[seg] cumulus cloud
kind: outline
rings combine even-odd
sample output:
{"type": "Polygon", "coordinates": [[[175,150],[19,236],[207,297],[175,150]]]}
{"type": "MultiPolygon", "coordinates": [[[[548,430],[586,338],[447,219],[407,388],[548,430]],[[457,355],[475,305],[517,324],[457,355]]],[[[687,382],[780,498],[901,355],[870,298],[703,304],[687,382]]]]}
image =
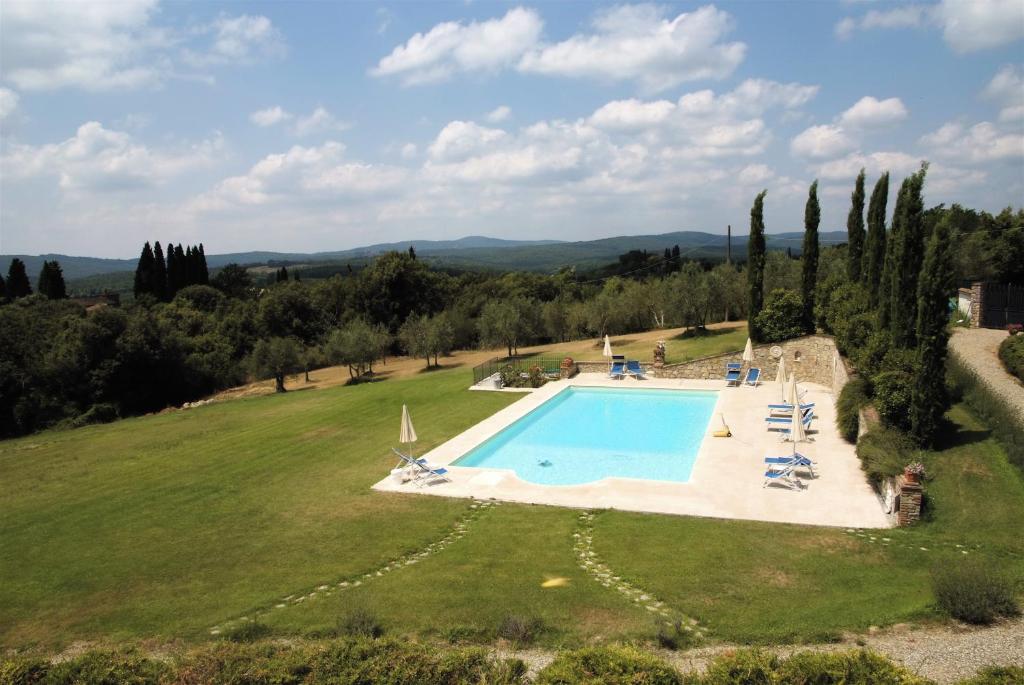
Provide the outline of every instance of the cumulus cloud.
{"type": "Polygon", "coordinates": [[[866,128],[884,126],[904,120],[908,115],[907,109],[899,98],[890,98],[883,100],[879,100],[871,96],[865,96],[847,110],[840,115],[839,121],[841,125],[856,128],[866,128]]]}
{"type": "Polygon", "coordinates": [[[507,136],[505,130],[483,127],[473,122],[463,121],[452,121],[443,128],[428,149],[430,156],[435,160],[444,160],[449,161],[468,158],[507,136]]]}
{"type": "Polygon", "coordinates": [[[898,6],[882,10],[871,9],[861,17],[845,17],[836,24],[835,31],[839,38],[848,39],[858,30],[918,28],[936,27],[941,28],[945,42],[956,52],[965,53],[994,48],[1011,43],[1024,37],[1024,6],[1017,0],[943,0],[937,5],[914,4],[898,6]]]}
{"type": "Polygon", "coordinates": [[[114,3],[64,2],[57,0],[10,0],[2,5],[4,37],[0,44],[0,63],[4,64],[5,78],[22,90],[31,91],[71,88],[98,91],[158,86],[169,78],[193,78],[210,81],[204,74],[182,74],[180,66],[190,67],[248,63],[259,57],[277,54],[283,49],[283,40],[268,19],[260,16],[220,17],[206,26],[179,27],[159,24],[155,21],[159,16],[157,0],[125,0],[114,3]]]}
{"type": "Polygon", "coordinates": [[[19,101],[19,97],[17,93],[7,88],[0,87],[0,121],[5,119],[14,112],[17,107],[19,101]]]}
{"type": "Polygon", "coordinates": [[[492,123],[499,123],[508,119],[511,114],[511,109],[505,105],[501,105],[490,112],[485,116],[486,120],[492,123]]]}
{"type": "Polygon", "coordinates": [[[265,109],[256,111],[250,114],[250,121],[254,124],[261,127],[269,127],[287,120],[291,119],[292,115],[279,106],[275,106],[265,109]]]}
{"type": "Polygon", "coordinates": [[[808,128],[793,138],[790,146],[792,153],[800,157],[819,158],[825,158],[834,157],[850,150],[855,146],[854,142],[839,125],[816,125],[808,128]]]}
{"type": "Polygon", "coordinates": [[[920,166],[921,159],[901,152],[893,151],[881,151],[868,154],[859,152],[849,154],[843,157],[823,163],[816,172],[816,176],[825,180],[845,181],[855,178],[862,167],[869,176],[876,176],[887,171],[897,175],[912,173],[920,166]]]}
{"type": "Polygon", "coordinates": [[[593,33],[575,35],[561,42],[537,47],[524,55],[518,67],[521,71],[555,76],[580,77],[611,81],[636,80],[646,91],[657,92],[691,80],[725,78],[733,73],[746,54],[746,45],[741,42],[725,42],[725,37],[733,30],[734,22],[729,14],[710,5],[669,18],[661,8],[650,5],[625,5],[600,12],[592,22],[593,33]]]}
{"type": "Polygon", "coordinates": [[[983,97],[1000,105],[999,120],[1003,122],[1024,120],[1024,66],[1008,65],[1000,69],[982,92],[983,97]]]}
{"type": "Polygon", "coordinates": [[[543,23],[536,11],[519,7],[508,11],[502,18],[466,24],[459,22],[445,22],[437,25],[425,33],[417,33],[380,60],[370,73],[377,77],[398,76],[406,86],[442,81],[459,72],[492,71],[511,66],[539,39],[543,23]]]}
{"type": "Polygon", "coordinates": [[[1024,160],[1024,134],[1017,130],[1005,130],[989,122],[983,122],[967,127],[958,122],[948,122],[938,129],[921,137],[920,143],[931,151],[932,155],[978,164],[988,163],[1004,160],[1024,160]]]}
{"type": "Polygon", "coordinates": [[[345,130],[351,127],[349,123],[338,119],[325,108],[318,105],[309,115],[298,118],[292,128],[292,133],[297,136],[303,137],[320,133],[345,130]]]}
{"type": "Polygon", "coordinates": [[[60,189],[67,192],[92,192],[126,190],[157,185],[200,167],[209,165],[218,159],[223,149],[223,141],[219,135],[205,141],[175,149],[153,149],[137,141],[128,133],[105,129],[101,123],[94,121],[80,125],[73,137],[59,143],[36,146],[28,145],[12,145],[0,160],[6,178],[52,178],[57,180],[60,189]]]}

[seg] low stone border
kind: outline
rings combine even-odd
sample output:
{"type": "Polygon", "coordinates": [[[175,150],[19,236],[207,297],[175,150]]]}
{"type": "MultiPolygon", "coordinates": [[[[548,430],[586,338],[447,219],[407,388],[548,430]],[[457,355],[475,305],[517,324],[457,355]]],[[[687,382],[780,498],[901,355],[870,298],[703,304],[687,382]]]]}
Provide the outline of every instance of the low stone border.
{"type": "Polygon", "coordinates": [[[574,541],[574,551],[577,557],[579,567],[604,587],[615,590],[626,597],[629,601],[666,620],[678,620],[685,631],[693,633],[697,638],[706,638],[707,628],[700,626],[697,620],[689,617],[678,611],[673,609],[650,593],[638,588],[614,573],[593,551],[594,512],[586,511],[578,516],[579,528],[573,535],[574,541]]]}
{"type": "Polygon", "coordinates": [[[933,547],[927,547],[906,543],[902,541],[895,541],[890,537],[880,535],[876,530],[868,530],[848,528],[844,531],[849,536],[860,538],[862,542],[872,544],[876,543],[881,546],[905,549],[916,551],[931,551],[938,548],[947,548],[951,551],[958,551],[964,555],[968,555],[970,551],[977,551],[983,547],[979,544],[964,544],[942,541],[931,543],[933,547]]]}
{"type": "Polygon", "coordinates": [[[396,558],[378,569],[361,574],[348,576],[298,592],[260,606],[244,615],[223,622],[209,629],[210,635],[218,635],[224,631],[245,623],[251,623],[275,610],[296,606],[321,596],[325,597],[351,589],[396,570],[413,565],[443,550],[466,535],[471,523],[475,521],[482,513],[498,505],[497,501],[477,501],[470,505],[469,511],[457,519],[446,536],[430,544],[418,552],[409,553],[396,558]]]}

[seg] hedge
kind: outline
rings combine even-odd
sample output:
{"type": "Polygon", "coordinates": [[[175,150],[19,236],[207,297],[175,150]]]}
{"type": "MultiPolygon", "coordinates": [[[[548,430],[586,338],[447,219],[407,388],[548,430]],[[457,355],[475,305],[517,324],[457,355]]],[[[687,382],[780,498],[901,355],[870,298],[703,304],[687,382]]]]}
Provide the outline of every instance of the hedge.
{"type": "Polygon", "coordinates": [[[956,395],[964,402],[990,427],[992,434],[1002,445],[1006,451],[1011,463],[1024,470],[1024,418],[1004,399],[995,393],[968,367],[959,360],[956,354],[950,354],[947,363],[947,375],[956,395]]]}
{"type": "Polygon", "coordinates": [[[870,402],[868,382],[864,379],[859,377],[853,377],[842,387],[837,403],[837,415],[836,420],[839,433],[847,442],[856,443],[859,431],[859,411],[870,402]]]}
{"type": "Polygon", "coordinates": [[[1018,334],[1007,338],[1000,344],[999,351],[999,356],[1009,373],[1024,381],[1024,334],[1018,334]]]}

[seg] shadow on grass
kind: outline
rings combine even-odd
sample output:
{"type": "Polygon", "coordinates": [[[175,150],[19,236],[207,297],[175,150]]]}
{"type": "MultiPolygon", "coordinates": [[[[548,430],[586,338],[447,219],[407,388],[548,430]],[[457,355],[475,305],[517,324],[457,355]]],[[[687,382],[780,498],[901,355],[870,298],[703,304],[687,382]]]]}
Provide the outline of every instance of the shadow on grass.
{"type": "Polygon", "coordinates": [[[730,334],[735,332],[736,328],[720,328],[716,329],[700,328],[689,328],[669,339],[675,340],[708,339],[730,334]]]}
{"type": "Polygon", "coordinates": [[[381,382],[387,379],[391,372],[386,372],[380,373],[376,372],[371,375],[367,374],[346,380],[344,384],[346,386],[352,386],[361,384],[381,382]]]}
{"type": "Polygon", "coordinates": [[[950,450],[983,442],[991,437],[992,431],[988,429],[973,430],[959,427],[945,419],[940,430],[939,438],[936,442],[937,447],[935,451],[940,452],[945,452],[950,450]]]}
{"type": "Polygon", "coordinates": [[[458,368],[462,364],[442,364],[440,363],[435,365],[433,364],[427,367],[422,368],[417,371],[418,374],[422,374],[431,373],[448,369],[458,368]]]}

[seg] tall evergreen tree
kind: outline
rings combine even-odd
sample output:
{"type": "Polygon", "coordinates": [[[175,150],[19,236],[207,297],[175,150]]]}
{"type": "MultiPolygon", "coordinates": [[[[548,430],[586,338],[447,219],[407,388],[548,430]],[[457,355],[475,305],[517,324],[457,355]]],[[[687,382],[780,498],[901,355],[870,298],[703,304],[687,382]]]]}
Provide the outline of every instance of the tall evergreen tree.
{"type": "Polygon", "coordinates": [[[886,231],[885,220],[889,187],[889,173],[885,172],[877,181],[871,196],[867,215],[868,229],[862,261],[862,281],[871,293],[877,293],[881,279],[886,251],[886,231]]]}
{"type": "Polygon", "coordinates": [[[814,180],[810,187],[807,201],[805,205],[805,230],[802,249],[802,278],[801,282],[804,326],[807,333],[812,333],[816,330],[814,315],[815,299],[819,254],[819,246],[818,229],[820,222],[820,207],[817,195],[818,180],[814,180]]]}
{"type": "Polygon", "coordinates": [[[198,283],[202,285],[209,285],[209,272],[208,268],[203,244],[201,242],[198,247],[198,275],[199,273],[198,283]]]}
{"type": "Polygon", "coordinates": [[[183,288],[197,283],[196,262],[194,251],[191,245],[190,246],[186,246],[184,254],[185,258],[184,264],[185,264],[183,283],[183,288]]]}
{"type": "Polygon", "coordinates": [[[27,274],[25,265],[23,261],[17,258],[13,258],[9,266],[6,286],[7,294],[10,299],[15,299],[33,294],[27,274]]]}
{"type": "Polygon", "coordinates": [[[7,301],[7,295],[6,282],[2,275],[0,275],[0,304],[7,301]]]}
{"type": "Polygon", "coordinates": [[[160,301],[167,301],[167,269],[163,251],[160,242],[156,241],[153,248],[154,258],[153,278],[154,282],[155,294],[160,301]]]}
{"type": "Polygon", "coordinates": [[[135,273],[133,289],[134,296],[137,298],[141,295],[146,294],[155,295],[154,280],[154,255],[150,244],[147,240],[140,255],[135,273]]]}
{"type": "Polygon", "coordinates": [[[857,177],[854,191],[851,196],[851,206],[847,220],[848,242],[848,277],[851,283],[856,283],[860,281],[862,276],[862,260],[865,238],[864,215],[865,191],[865,173],[862,167],[857,177]]]}
{"type": "Polygon", "coordinates": [[[764,190],[756,196],[750,214],[750,231],[748,239],[748,265],[747,274],[749,298],[748,305],[748,327],[750,336],[756,343],[761,341],[761,333],[755,322],[763,306],[764,294],[764,283],[765,253],[766,248],[764,232],[763,205],[767,191],[764,190]]]}
{"type": "Polygon", "coordinates": [[[172,300],[178,288],[180,267],[176,257],[174,246],[172,242],[168,242],[166,254],[166,270],[167,274],[166,279],[165,294],[166,300],[172,300]]]}
{"type": "Polygon", "coordinates": [[[906,348],[914,347],[916,340],[917,296],[918,279],[924,255],[923,199],[922,192],[928,163],[923,163],[920,170],[903,181],[893,216],[891,264],[889,271],[888,299],[890,307],[888,321],[894,344],[906,348]]]}
{"type": "Polygon", "coordinates": [[[173,287],[173,291],[168,294],[172,298],[180,290],[188,285],[187,278],[187,260],[182,245],[179,243],[174,249],[175,262],[176,266],[176,272],[173,287]]]}
{"type": "Polygon", "coordinates": [[[67,297],[65,281],[63,277],[62,269],[58,261],[44,261],[37,283],[37,291],[49,299],[64,299],[67,297]]]}
{"type": "Polygon", "coordinates": [[[912,390],[910,410],[911,432],[921,445],[934,445],[943,415],[948,407],[948,399],[945,384],[945,368],[948,338],[948,303],[954,287],[954,269],[947,222],[939,221],[929,241],[917,289],[918,306],[916,323],[917,351],[917,377],[912,390]]]}

